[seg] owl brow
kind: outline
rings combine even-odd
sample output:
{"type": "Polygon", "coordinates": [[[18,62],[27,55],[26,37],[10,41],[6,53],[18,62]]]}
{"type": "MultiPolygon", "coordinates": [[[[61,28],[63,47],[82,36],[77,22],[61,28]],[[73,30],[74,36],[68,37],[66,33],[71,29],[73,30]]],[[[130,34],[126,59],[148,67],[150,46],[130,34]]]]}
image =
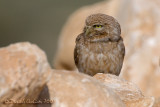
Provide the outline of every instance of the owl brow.
{"type": "Polygon", "coordinates": [[[104,25],[110,25],[108,23],[104,23],[104,25]]]}

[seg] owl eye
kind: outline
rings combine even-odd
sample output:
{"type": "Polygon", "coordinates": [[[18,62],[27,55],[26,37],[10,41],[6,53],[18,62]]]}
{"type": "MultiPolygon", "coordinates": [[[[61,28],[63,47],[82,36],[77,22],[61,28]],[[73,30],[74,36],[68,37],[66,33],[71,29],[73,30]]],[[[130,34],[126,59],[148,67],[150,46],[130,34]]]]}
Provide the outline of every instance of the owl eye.
{"type": "Polygon", "coordinates": [[[93,25],[94,28],[102,28],[104,26],[100,25],[93,25]]]}

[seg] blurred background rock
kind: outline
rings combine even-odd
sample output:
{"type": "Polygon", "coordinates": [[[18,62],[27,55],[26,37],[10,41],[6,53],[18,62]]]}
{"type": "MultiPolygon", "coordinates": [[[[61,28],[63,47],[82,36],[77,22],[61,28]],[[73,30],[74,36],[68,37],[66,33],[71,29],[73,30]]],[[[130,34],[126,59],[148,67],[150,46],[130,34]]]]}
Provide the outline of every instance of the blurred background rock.
{"type": "Polygon", "coordinates": [[[62,27],[70,14],[81,6],[91,4],[101,0],[32,0],[34,1],[26,0],[1,0],[0,3],[0,47],[6,46],[12,43],[13,43],[21,41],[29,41],[36,44],[47,53],[48,58],[50,63],[52,63],[55,52],[57,45],[58,36],[60,32],[62,27]]]}

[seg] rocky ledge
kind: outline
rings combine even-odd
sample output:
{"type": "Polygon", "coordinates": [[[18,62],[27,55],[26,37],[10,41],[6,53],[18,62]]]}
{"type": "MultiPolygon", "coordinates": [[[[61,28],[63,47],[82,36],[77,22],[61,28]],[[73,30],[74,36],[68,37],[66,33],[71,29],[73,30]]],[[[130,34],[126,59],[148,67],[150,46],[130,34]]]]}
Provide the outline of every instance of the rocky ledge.
{"type": "Polygon", "coordinates": [[[114,75],[108,74],[98,74],[93,77],[77,72],[72,71],[56,70],[52,69],[49,64],[46,57],[45,53],[39,48],[36,45],[25,42],[23,43],[19,43],[13,44],[7,47],[0,48],[0,107],[36,107],[34,106],[43,107],[158,107],[159,103],[159,100],[155,100],[155,98],[150,96],[145,96],[138,87],[134,84],[121,78],[114,75]]]}

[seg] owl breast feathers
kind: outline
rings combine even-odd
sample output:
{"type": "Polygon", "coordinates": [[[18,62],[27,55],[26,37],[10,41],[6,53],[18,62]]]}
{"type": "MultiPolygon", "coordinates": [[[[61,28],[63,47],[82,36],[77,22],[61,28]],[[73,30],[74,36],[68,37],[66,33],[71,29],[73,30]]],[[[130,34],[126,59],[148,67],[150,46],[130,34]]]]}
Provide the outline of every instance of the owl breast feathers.
{"type": "Polygon", "coordinates": [[[92,76],[96,74],[97,73],[109,73],[114,74],[118,76],[120,73],[123,63],[123,61],[125,53],[125,48],[124,46],[122,37],[120,36],[121,32],[120,26],[118,22],[112,17],[104,14],[98,13],[99,14],[94,14],[89,16],[86,20],[86,24],[83,31],[76,39],[76,44],[74,52],[74,57],[75,63],[79,71],[90,75],[92,76]]]}

